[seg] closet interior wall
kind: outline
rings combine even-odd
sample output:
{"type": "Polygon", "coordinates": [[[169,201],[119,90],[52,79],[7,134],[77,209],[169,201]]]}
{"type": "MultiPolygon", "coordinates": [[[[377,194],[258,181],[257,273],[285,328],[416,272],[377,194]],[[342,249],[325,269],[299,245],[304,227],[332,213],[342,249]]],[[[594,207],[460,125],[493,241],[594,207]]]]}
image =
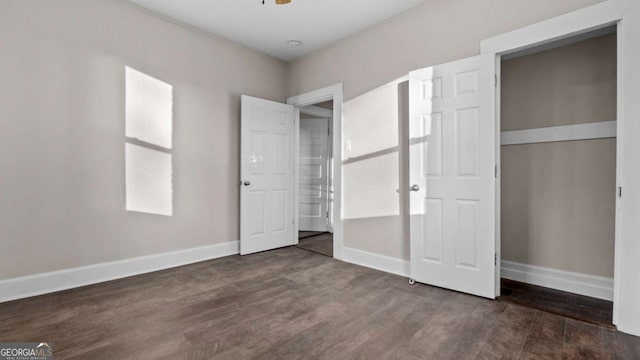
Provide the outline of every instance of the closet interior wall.
{"type": "MultiPolygon", "coordinates": [[[[616,137],[606,137],[597,139],[519,144],[501,146],[502,205],[501,216],[501,260],[517,263],[604,277],[613,278],[614,265],[616,167],[616,137]]],[[[501,66],[501,132],[611,121],[616,121],[616,104],[617,42],[615,33],[609,33],[568,45],[522,56],[503,59],[501,66]]]]}

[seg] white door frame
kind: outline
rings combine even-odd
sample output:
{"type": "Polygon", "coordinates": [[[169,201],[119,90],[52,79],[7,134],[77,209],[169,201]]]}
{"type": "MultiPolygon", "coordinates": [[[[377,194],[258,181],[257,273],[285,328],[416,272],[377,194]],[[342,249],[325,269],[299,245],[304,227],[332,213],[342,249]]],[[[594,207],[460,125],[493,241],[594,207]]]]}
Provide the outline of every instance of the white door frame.
{"type": "MultiPolygon", "coordinates": [[[[500,185],[501,181],[500,174],[501,170],[500,161],[500,107],[500,60],[502,56],[529,48],[576,36],[613,25],[617,25],[618,35],[617,116],[617,187],[621,187],[623,170],[622,158],[624,117],[622,112],[623,84],[624,79],[622,62],[623,56],[621,23],[624,17],[625,7],[623,2],[616,0],[609,0],[580,10],[481,41],[481,54],[495,54],[497,79],[496,94],[496,162],[498,171],[496,186],[496,249],[498,253],[496,272],[496,277],[499,285],[500,273],[500,239],[500,185]]],[[[613,324],[618,324],[620,310],[618,304],[620,285],[619,277],[620,271],[620,240],[621,204],[620,197],[616,196],[616,203],[614,295],[613,324]]],[[[497,291],[498,295],[500,290],[498,285],[497,291]]]]}
{"type": "MultiPolygon", "coordinates": [[[[343,260],[343,234],[342,211],[342,119],[343,93],[343,84],[337,84],[328,87],[288,98],[286,103],[296,107],[296,118],[295,122],[296,130],[296,144],[295,175],[297,179],[299,162],[298,155],[299,151],[299,108],[312,105],[326,101],[333,100],[333,109],[332,122],[330,126],[332,133],[332,142],[331,151],[333,159],[333,163],[331,168],[333,191],[333,205],[331,210],[333,229],[333,257],[338,260],[343,260]]],[[[298,212],[299,190],[296,185],[294,196],[295,207],[294,212],[295,217],[294,232],[297,241],[298,231],[298,212]]]]}
{"type": "Polygon", "coordinates": [[[328,109],[315,106],[311,105],[313,106],[306,106],[301,108],[301,113],[322,118],[331,118],[333,115],[333,110],[328,109]]]}

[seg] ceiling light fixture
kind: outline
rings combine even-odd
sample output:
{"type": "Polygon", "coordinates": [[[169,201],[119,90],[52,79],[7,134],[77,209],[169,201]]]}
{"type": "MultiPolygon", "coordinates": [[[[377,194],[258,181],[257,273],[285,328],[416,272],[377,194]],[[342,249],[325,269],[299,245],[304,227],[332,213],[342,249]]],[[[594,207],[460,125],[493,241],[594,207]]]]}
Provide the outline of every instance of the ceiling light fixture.
{"type": "MultiPolygon", "coordinates": [[[[291,3],[291,0],[275,0],[275,3],[278,5],[288,4],[291,3]]],[[[263,6],[265,4],[265,0],[263,0],[262,2],[263,6]]]]}
{"type": "Polygon", "coordinates": [[[290,46],[294,47],[298,47],[302,45],[303,43],[302,41],[298,40],[288,40],[287,43],[290,46]]]}

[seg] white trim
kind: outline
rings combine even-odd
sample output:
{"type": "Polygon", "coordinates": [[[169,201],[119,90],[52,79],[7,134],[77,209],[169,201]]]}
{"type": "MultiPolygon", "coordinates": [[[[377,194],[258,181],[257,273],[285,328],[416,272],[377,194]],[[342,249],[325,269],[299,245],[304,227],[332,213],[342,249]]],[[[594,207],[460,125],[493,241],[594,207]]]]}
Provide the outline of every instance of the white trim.
{"type": "Polygon", "coordinates": [[[171,268],[232,255],[239,254],[239,241],[229,242],[196,248],[140,257],[68,269],[5,280],[0,280],[0,303],[74,288],[171,268]]]}
{"type": "Polygon", "coordinates": [[[531,129],[510,131],[505,131],[501,132],[501,146],[521,144],[542,143],[564,141],[583,140],[605,138],[615,138],[617,134],[617,121],[604,121],[606,122],[587,123],[531,129]]]}
{"type": "Polygon", "coordinates": [[[495,241],[495,283],[495,296],[498,297],[501,295],[501,288],[500,284],[501,272],[501,262],[497,260],[501,258],[501,221],[502,223],[501,214],[502,195],[501,192],[502,187],[501,164],[501,145],[499,139],[500,139],[501,123],[501,83],[500,79],[501,69],[501,64],[500,57],[496,55],[495,68],[495,75],[496,79],[495,83],[496,87],[496,93],[495,100],[496,104],[495,109],[495,137],[496,141],[495,148],[495,156],[496,160],[495,169],[496,174],[495,191],[496,196],[495,211],[495,232],[496,236],[495,241]]]}
{"type": "Polygon", "coordinates": [[[300,229],[299,218],[300,194],[299,177],[300,151],[300,128],[301,116],[300,108],[294,106],[294,170],[293,168],[294,176],[294,196],[293,200],[294,204],[293,213],[293,228],[294,244],[299,245],[299,233],[300,229]]]}
{"type": "MultiPolygon", "coordinates": [[[[613,323],[620,326],[618,321],[620,309],[618,302],[620,298],[620,292],[622,288],[621,277],[621,254],[622,256],[621,244],[624,239],[622,229],[622,202],[620,197],[616,196],[615,242],[614,259],[614,289],[613,300],[614,304],[613,313],[613,323]]],[[[618,51],[617,58],[617,109],[617,116],[620,120],[625,118],[624,113],[623,100],[625,91],[624,86],[625,80],[623,76],[624,43],[625,35],[622,25],[622,20],[617,25],[617,47],[618,51]]],[[[625,135],[623,127],[624,121],[618,121],[617,125],[616,172],[616,191],[622,187],[623,172],[624,166],[624,151],[625,135]]],[[[640,329],[636,328],[629,328],[622,324],[621,329],[630,332],[635,332],[636,335],[640,335],[640,329]]],[[[633,237],[634,241],[636,237],[634,233],[633,237]]],[[[629,210],[633,211],[631,206],[629,210]]]]}
{"type": "Polygon", "coordinates": [[[530,47],[543,45],[558,40],[579,35],[613,25],[623,17],[623,9],[618,0],[608,0],[576,11],[497,36],[481,41],[481,53],[496,53],[504,55],[508,53],[516,52],[530,47]]]}
{"type": "MultiPolygon", "coordinates": [[[[333,193],[333,208],[331,212],[332,216],[333,232],[333,257],[338,260],[343,260],[343,238],[342,205],[343,201],[342,190],[343,186],[342,181],[342,117],[343,95],[343,84],[337,84],[331,86],[288,98],[287,104],[300,108],[326,101],[333,100],[332,122],[331,126],[333,141],[332,145],[333,165],[331,171],[332,175],[333,193]]],[[[296,206],[295,211],[295,218],[298,219],[298,188],[296,185],[296,190],[294,194],[296,206]]],[[[295,235],[297,239],[297,232],[298,222],[296,221],[294,225],[295,235]]],[[[297,167],[299,163],[296,151],[296,168],[295,173],[297,174],[297,167]]],[[[299,120],[296,125],[299,130],[299,120]]],[[[299,112],[296,112],[296,116],[299,116],[299,112]]]]}
{"type": "Polygon", "coordinates": [[[307,106],[300,108],[300,112],[306,115],[317,116],[317,117],[326,118],[331,118],[333,115],[333,111],[329,109],[323,108],[316,106],[310,105],[312,106],[307,106]]]}
{"type": "Polygon", "coordinates": [[[405,277],[410,277],[410,262],[407,260],[385,256],[352,248],[344,247],[343,250],[343,261],[354,264],[374,269],[405,277]]]}
{"type": "MultiPolygon", "coordinates": [[[[299,107],[303,107],[331,100],[335,100],[334,95],[338,94],[342,95],[343,91],[343,83],[338,84],[319,89],[313,91],[288,98],[286,103],[292,105],[299,107]]],[[[336,107],[334,102],[334,112],[336,107]]]]}
{"type": "Polygon", "coordinates": [[[503,278],[549,288],[611,301],[613,300],[613,294],[614,282],[612,278],[602,277],[541,267],[502,260],[501,262],[502,266],[502,270],[501,274],[503,278]]]}
{"type": "Polygon", "coordinates": [[[558,40],[559,41],[548,42],[540,46],[530,47],[518,52],[511,52],[508,54],[501,57],[503,61],[531,55],[558,48],[564,47],[583,41],[610,34],[616,34],[617,26],[613,26],[609,26],[582,34],[558,40]]]}
{"type": "MultiPolygon", "coordinates": [[[[635,61],[629,61],[637,50],[637,41],[628,39],[638,33],[633,26],[620,26],[629,23],[627,19],[633,19],[634,11],[640,11],[640,7],[635,0],[608,0],[591,6],[485,40],[481,42],[481,52],[495,54],[501,56],[575,36],[617,24],[618,30],[618,81],[617,85],[618,113],[617,161],[618,167],[617,185],[621,187],[625,177],[634,175],[635,168],[627,166],[622,160],[625,148],[622,137],[626,119],[634,120],[624,111],[634,106],[624,101],[624,90],[638,88],[629,84],[634,75],[634,67],[625,68],[626,63],[635,64],[635,61]]],[[[623,206],[623,202],[618,198],[616,212],[614,304],[613,322],[621,331],[634,334],[640,334],[640,313],[631,305],[637,303],[636,299],[640,297],[640,291],[635,291],[636,287],[629,281],[622,281],[623,266],[635,274],[635,268],[629,264],[622,264],[621,242],[625,242],[628,248],[631,242],[635,241],[636,233],[632,232],[626,233],[624,229],[629,225],[623,222],[621,218],[625,213],[633,215],[636,211],[633,204],[623,206]],[[620,294],[628,295],[628,299],[621,299],[620,294]],[[624,318],[624,324],[619,320],[624,318]]],[[[629,144],[625,147],[631,148],[634,144],[629,144]]],[[[497,157],[497,167],[501,166],[497,157]]]]}

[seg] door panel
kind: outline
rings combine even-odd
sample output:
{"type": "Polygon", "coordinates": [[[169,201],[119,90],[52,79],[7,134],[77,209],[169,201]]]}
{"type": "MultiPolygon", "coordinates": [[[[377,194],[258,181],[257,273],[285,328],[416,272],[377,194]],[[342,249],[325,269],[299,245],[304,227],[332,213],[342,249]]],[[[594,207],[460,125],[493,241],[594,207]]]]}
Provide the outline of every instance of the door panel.
{"type": "Polygon", "coordinates": [[[484,55],[415,71],[410,74],[410,183],[420,186],[410,194],[411,274],[416,281],[494,299],[496,286],[495,273],[495,111],[495,59],[493,55],[484,55]]]}
{"type": "Polygon", "coordinates": [[[299,167],[300,171],[299,184],[299,231],[328,231],[328,174],[329,118],[307,118],[300,121],[300,144],[299,167]]]}
{"type": "Polygon", "coordinates": [[[241,254],[248,254],[294,244],[296,240],[293,229],[294,189],[295,184],[294,169],[294,107],[291,106],[242,95],[241,136],[241,254]]]}

